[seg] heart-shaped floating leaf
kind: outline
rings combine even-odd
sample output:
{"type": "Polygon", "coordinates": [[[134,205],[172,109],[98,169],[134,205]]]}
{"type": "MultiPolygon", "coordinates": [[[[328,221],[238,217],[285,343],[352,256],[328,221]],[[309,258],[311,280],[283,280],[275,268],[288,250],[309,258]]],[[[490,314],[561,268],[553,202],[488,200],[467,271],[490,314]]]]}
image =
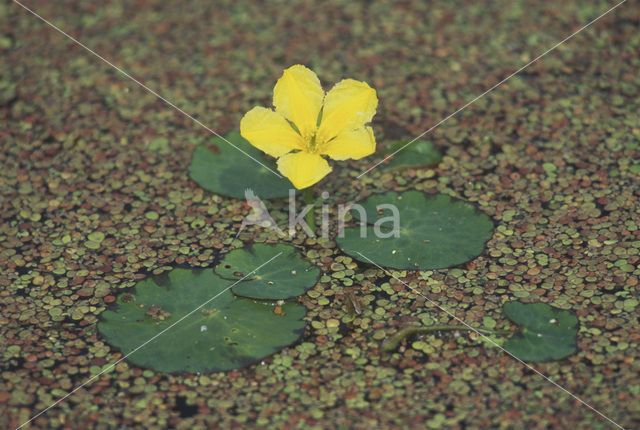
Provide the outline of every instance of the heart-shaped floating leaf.
{"type": "Polygon", "coordinates": [[[558,309],[544,303],[534,303],[528,304],[512,301],[504,304],[503,309],[509,319],[520,326],[520,331],[511,336],[504,344],[505,349],[520,359],[526,361],[535,361],[556,360],[564,358],[576,352],[576,339],[578,328],[578,318],[567,311],[558,309]]]}
{"type": "Polygon", "coordinates": [[[364,213],[353,210],[354,217],[375,225],[348,228],[344,230],[344,238],[339,233],[336,239],[340,248],[347,254],[361,261],[399,269],[421,270],[451,267],[468,261],[479,255],[492,234],[493,224],[489,217],[470,204],[441,194],[429,195],[415,191],[411,191],[400,194],[393,192],[372,196],[363,203],[364,213]]]}
{"type": "Polygon", "coordinates": [[[440,162],[441,158],[440,152],[431,142],[423,140],[413,141],[400,141],[393,144],[380,153],[385,156],[393,154],[391,158],[381,164],[380,167],[386,170],[397,170],[407,168],[415,168],[433,166],[440,162]]]}
{"type": "Polygon", "coordinates": [[[241,279],[262,264],[277,255],[279,261],[274,264],[265,265],[233,287],[232,291],[237,295],[257,299],[267,299],[272,300],[293,298],[303,294],[317,283],[320,273],[319,269],[304,260],[294,247],[282,244],[272,245],[256,244],[250,247],[233,250],[226,254],[221,262],[215,269],[220,276],[227,279],[241,279]]]}
{"type": "Polygon", "coordinates": [[[125,293],[119,296],[116,309],[103,312],[98,328],[110,343],[120,348],[125,355],[153,339],[127,358],[134,364],[165,372],[202,372],[223,371],[243,367],[256,362],[295,342],[304,333],[306,309],[297,303],[287,303],[279,307],[234,296],[229,289],[231,282],[220,278],[210,270],[175,269],[166,275],[141,281],[136,285],[134,294],[125,293]],[[202,303],[207,304],[191,314],[202,303]],[[166,332],[154,338],[167,328],[166,332]]]}
{"type": "Polygon", "coordinates": [[[250,189],[259,197],[263,199],[283,197],[287,196],[292,185],[288,179],[276,175],[277,170],[274,162],[265,159],[260,151],[251,145],[237,132],[231,132],[225,138],[239,149],[237,149],[217,136],[213,140],[213,150],[204,145],[200,145],[195,149],[189,171],[191,178],[202,187],[217,194],[238,198],[245,198],[245,189],[250,189]],[[268,167],[271,171],[264,167],[268,167]]]}

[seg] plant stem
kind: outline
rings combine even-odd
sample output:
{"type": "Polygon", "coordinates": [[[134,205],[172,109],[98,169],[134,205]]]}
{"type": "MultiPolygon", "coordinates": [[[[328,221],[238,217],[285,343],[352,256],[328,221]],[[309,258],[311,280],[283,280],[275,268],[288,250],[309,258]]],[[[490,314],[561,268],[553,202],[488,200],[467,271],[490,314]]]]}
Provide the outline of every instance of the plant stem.
{"type": "Polygon", "coordinates": [[[306,205],[311,205],[313,206],[306,215],[305,220],[310,229],[314,236],[316,235],[315,214],[314,209],[315,209],[313,193],[313,187],[311,186],[304,189],[304,196],[306,205]]]}
{"type": "Polygon", "coordinates": [[[506,335],[512,333],[507,330],[493,330],[481,328],[476,329],[461,325],[434,325],[425,327],[421,326],[411,326],[403,328],[394,335],[384,340],[381,346],[381,350],[387,352],[395,350],[403,339],[413,335],[442,331],[471,331],[483,334],[496,335],[506,335]]]}

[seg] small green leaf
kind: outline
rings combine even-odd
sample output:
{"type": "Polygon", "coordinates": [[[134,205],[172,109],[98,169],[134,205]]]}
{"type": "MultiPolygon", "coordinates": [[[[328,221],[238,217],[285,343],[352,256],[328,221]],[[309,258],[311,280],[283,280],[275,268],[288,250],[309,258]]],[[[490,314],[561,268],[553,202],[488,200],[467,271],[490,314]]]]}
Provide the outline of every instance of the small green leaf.
{"type": "Polygon", "coordinates": [[[431,142],[423,140],[418,140],[413,142],[409,141],[400,141],[391,145],[386,149],[380,152],[385,157],[392,154],[392,157],[385,161],[379,166],[386,170],[412,168],[434,166],[441,161],[441,155],[439,151],[431,142]]]}
{"type": "MultiPolygon", "coordinates": [[[[379,265],[400,269],[422,270],[451,267],[468,261],[478,256],[482,251],[486,242],[492,236],[493,224],[489,217],[470,204],[444,195],[428,195],[414,190],[400,194],[393,192],[371,196],[362,204],[366,213],[366,221],[375,227],[367,226],[366,231],[362,231],[360,226],[345,229],[343,238],[339,234],[336,239],[339,246],[345,253],[363,262],[370,263],[369,259],[379,265]],[[380,205],[391,205],[397,208],[399,216],[397,236],[391,234],[394,230],[391,218],[393,211],[380,205]]],[[[353,213],[358,219],[361,215],[355,209],[353,213]]]]}
{"type": "Polygon", "coordinates": [[[96,231],[91,233],[88,236],[89,241],[91,241],[99,244],[100,243],[105,239],[105,234],[99,231],[96,231]]]}
{"type": "Polygon", "coordinates": [[[277,169],[273,161],[265,159],[262,152],[252,146],[237,132],[231,132],[225,138],[239,149],[232,146],[219,137],[214,138],[210,147],[203,145],[199,146],[195,149],[189,171],[191,178],[202,187],[217,194],[238,198],[245,198],[245,189],[251,189],[259,197],[263,199],[286,197],[292,185],[288,179],[276,176],[277,169]],[[263,166],[268,166],[271,171],[263,166]]]}
{"type": "Polygon", "coordinates": [[[256,244],[251,247],[233,250],[226,254],[215,270],[222,277],[228,279],[241,279],[257,267],[280,253],[278,260],[261,268],[233,287],[232,291],[237,295],[257,299],[268,299],[273,300],[293,298],[303,294],[317,283],[320,273],[319,269],[302,259],[301,255],[292,246],[281,244],[274,245],[256,244]]]}
{"type": "Polygon", "coordinates": [[[503,309],[509,319],[520,326],[520,331],[511,336],[504,344],[504,348],[518,358],[525,361],[534,361],[557,360],[567,357],[576,351],[576,339],[578,328],[578,318],[567,311],[558,309],[544,303],[525,304],[520,302],[512,301],[504,304],[503,309]]]}
{"type": "Polygon", "coordinates": [[[287,303],[279,307],[234,296],[229,289],[231,282],[220,278],[210,270],[175,269],[167,274],[139,282],[135,288],[135,292],[122,294],[118,297],[116,309],[105,311],[98,327],[109,343],[120,348],[125,355],[144,345],[129,356],[128,360],[137,365],[165,372],[208,372],[229,370],[246,366],[256,362],[295,342],[304,332],[306,308],[296,303],[287,303]],[[190,313],[204,303],[208,303],[197,311],[190,313]],[[146,344],[165,329],[168,330],[146,344]]]}
{"type": "Polygon", "coordinates": [[[170,143],[168,139],[164,137],[157,137],[149,142],[147,149],[150,151],[157,152],[161,154],[168,154],[170,151],[170,143]]]}

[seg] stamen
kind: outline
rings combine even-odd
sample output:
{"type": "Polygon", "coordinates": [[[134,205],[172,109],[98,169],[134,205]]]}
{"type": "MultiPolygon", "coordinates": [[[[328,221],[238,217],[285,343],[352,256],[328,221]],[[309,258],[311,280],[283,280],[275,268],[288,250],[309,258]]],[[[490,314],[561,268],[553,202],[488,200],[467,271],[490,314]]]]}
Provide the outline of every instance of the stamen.
{"type": "Polygon", "coordinates": [[[311,138],[310,144],[310,148],[312,152],[315,152],[316,148],[316,133],[315,130],[311,138]]]}

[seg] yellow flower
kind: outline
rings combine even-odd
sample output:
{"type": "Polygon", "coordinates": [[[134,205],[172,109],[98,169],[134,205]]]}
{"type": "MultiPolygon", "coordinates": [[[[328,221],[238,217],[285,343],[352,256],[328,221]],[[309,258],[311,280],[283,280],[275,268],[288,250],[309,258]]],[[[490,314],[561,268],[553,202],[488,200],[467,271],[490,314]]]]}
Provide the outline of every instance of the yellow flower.
{"type": "Polygon", "coordinates": [[[240,123],[241,135],[255,147],[276,158],[279,171],[290,180],[297,189],[306,188],[318,182],[332,170],[323,156],[327,156],[335,160],[360,159],[375,152],[375,140],[372,128],[364,125],[370,122],[375,113],[378,101],[375,90],[365,83],[351,79],[345,79],[338,83],[325,95],[318,78],[314,72],[302,65],[294,65],[284,71],[282,76],[275,84],[273,102],[276,111],[262,107],[255,107],[245,114],[240,123]]]}

